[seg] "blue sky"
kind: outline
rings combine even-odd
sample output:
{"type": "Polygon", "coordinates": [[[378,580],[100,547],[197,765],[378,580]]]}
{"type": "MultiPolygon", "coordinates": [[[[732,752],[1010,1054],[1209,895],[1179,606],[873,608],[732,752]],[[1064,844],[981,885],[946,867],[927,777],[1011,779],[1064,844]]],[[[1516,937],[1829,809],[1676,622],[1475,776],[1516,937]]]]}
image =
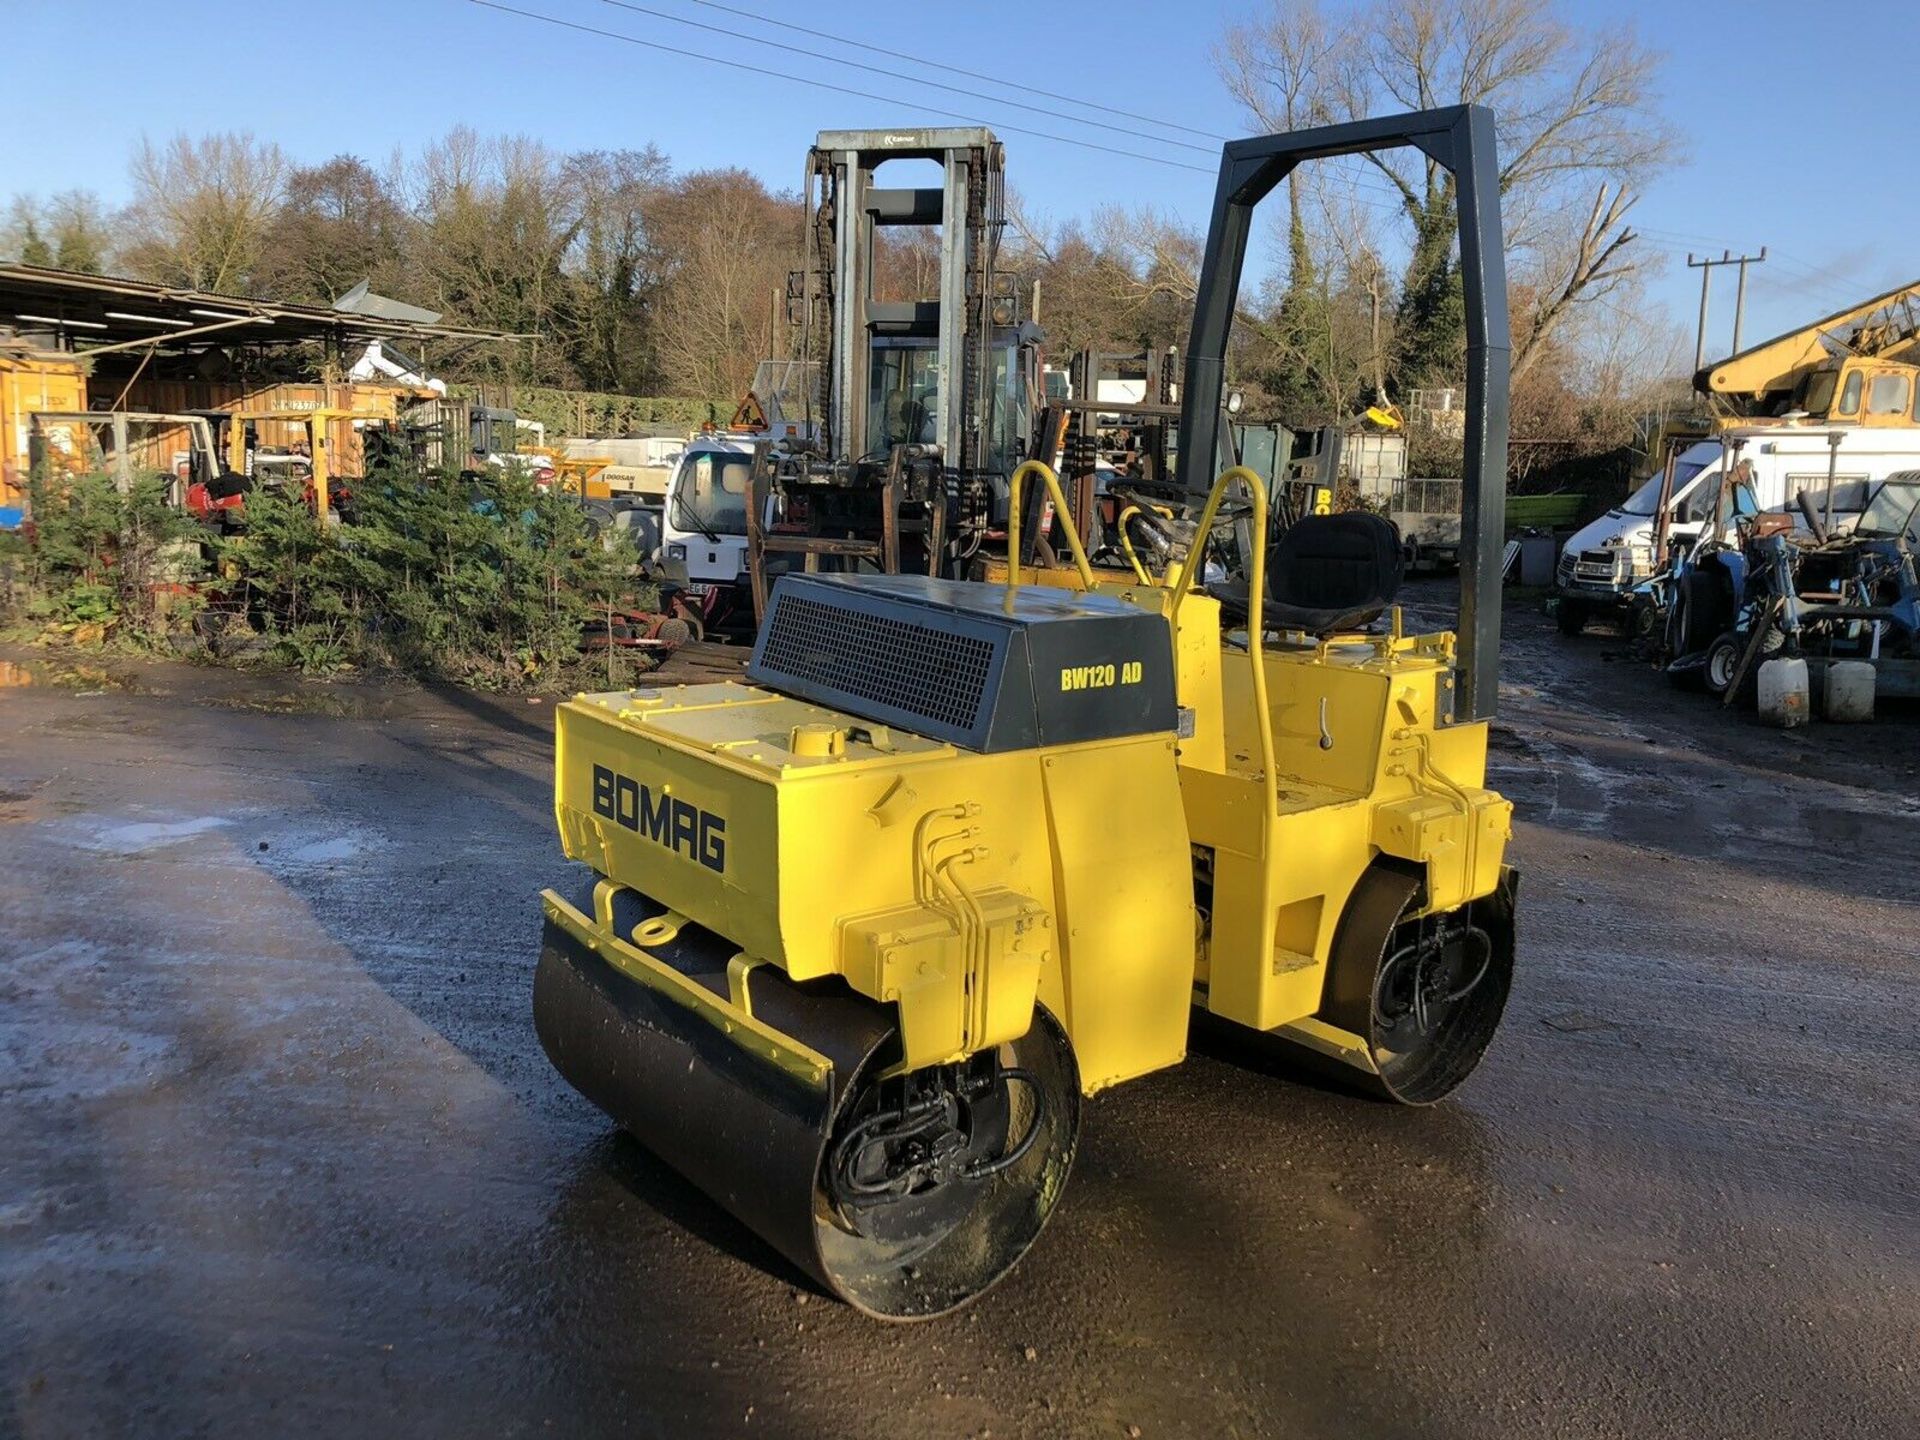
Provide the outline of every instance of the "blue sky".
{"type": "MultiPolygon", "coordinates": [[[[791,188],[816,129],[952,121],[941,108],[989,121],[1007,142],[1010,180],[1035,209],[1065,216],[1111,202],[1151,204],[1201,223],[1211,194],[1210,156],[1023,112],[986,98],[1010,93],[948,73],[921,72],[969,93],[953,94],[777,52],[743,36],[850,54],[831,42],[792,35],[683,0],[635,1],[720,29],[716,35],[593,0],[506,0],[502,2],[745,66],[785,70],[860,92],[843,95],[480,8],[466,0],[170,1],[161,9],[137,0],[8,0],[1,33],[15,58],[77,56],[75,37],[139,36],[109,87],[77,89],[69,114],[8,145],[0,192],[93,188],[115,203],[126,198],[126,158],[140,136],[240,128],[277,141],[300,161],[350,152],[378,162],[463,122],[485,132],[529,133],[560,149],[660,146],[680,168],[740,164],[791,188]],[[1017,133],[1046,130],[1203,167],[1204,174],[1017,133]]],[[[1746,339],[1758,339],[1920,274],[1910,238],[1920,231],[1920,187],[1908,176],[1908,132],[1896,94],[1920,39],[1920,7],[1907,0],[1861,0],[1833,24],[1803,0],[1564,0],[1563,13],[1576,24],[1630,23],[1667,57],[1661,108],[1685,147],[1682,161],[1644,196],[1635,213],[1654,273],[1651,324],[1692,326],[1700,273],[1684,268],[1685,253],[1770,246],[1771,260],[1751,272],[1746,339]]],[[[977,0],[953,4],[850,0],[804,6],[784,0],[728,0],[738,7],[979,72],[1026,79],[1034,103],[1071,110],[1043,92],[1086,98],[1219,134],[1243,133],[1247,124],[1214,75],[1209,51],[1226,24],[1256,0],[1100,0],[1096,3],[977,0]]],[[[1732,271],[1723,270],[1715,292],[1709,351],[1726,351],[1732,311],[1732,271]]],[[[902,72],[912,66],[868,53],[852,57],[902,72]]],[[[1089,118],[1134,129],[1117,115],[1079,111],[1089,118]]]]}

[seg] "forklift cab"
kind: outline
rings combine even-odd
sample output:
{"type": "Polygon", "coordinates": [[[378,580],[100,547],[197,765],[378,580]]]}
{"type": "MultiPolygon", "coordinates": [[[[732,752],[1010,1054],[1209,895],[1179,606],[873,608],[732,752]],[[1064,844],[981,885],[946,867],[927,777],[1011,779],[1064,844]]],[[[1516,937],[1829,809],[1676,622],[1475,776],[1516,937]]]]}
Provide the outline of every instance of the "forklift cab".
{"type": "Polygon", "coordinates": [[[481,463],[501,461],[516,454],[518,441],[518,425],[516,412],[510,409],[476,406],[470,410],[470,452],[481,463]]]}
{"type": "MultiPolygon", "coordinates": [[[[938,380],[938,336],[877,334],[872,340],[864,456],[884,458],[898,445],[937,446],[942,429],[938,380]]],[[[991,334],[989,378],[982,397],[984,439],[980,470],[1005,479],[1023,458],[1024,439],[1030,428],[1039,378],[1041,330],[1030,322],[1011,327],[997,327],[991,334]]]]}

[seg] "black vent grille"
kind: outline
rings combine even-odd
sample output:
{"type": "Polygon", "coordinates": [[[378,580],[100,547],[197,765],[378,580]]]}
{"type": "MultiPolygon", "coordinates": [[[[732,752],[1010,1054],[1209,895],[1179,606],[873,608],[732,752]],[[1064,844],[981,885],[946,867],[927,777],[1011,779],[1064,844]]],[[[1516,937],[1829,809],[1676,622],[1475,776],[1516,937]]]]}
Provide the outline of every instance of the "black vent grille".
{"type": "Polygon", "coordinates": [[[992,640],[841,605],[831,605],[793,594],[783,594],[772,608],[754,668],[916,716],[938,729],[972,732],[978,726],[996,651],[992,640]]]}

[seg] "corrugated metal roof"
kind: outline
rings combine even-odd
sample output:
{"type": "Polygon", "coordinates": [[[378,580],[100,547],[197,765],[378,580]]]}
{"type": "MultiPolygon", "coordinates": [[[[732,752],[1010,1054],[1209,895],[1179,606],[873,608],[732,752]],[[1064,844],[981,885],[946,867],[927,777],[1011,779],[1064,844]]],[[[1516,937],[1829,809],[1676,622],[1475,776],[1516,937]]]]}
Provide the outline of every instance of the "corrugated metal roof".
{"type": "Polygon", "coordinates": [[[437,324],[438,314],[378,296],[368,297],[393,309],[391,313],[300,305],[166,286],[128,278],[87,274],[14,263],[0,263],[0,325],[26,333],[54,333],[60,345],[78,352],[153,346],[160,351],[223,340],[273,344],[331,340],[344,346],[382,339],[446,339],[476,342],[532,339],[532,335],[437,324]]]}

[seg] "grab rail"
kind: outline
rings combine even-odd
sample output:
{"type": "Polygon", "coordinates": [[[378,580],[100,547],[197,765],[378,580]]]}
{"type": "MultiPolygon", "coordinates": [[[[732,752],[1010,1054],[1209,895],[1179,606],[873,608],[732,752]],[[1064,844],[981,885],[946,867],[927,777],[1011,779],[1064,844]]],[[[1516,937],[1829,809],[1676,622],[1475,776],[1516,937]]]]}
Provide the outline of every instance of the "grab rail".
{"type": "Polygon", "coordinates": [[[1116,525],[1120,547],[1142,586],[1152,585],[1152,579],[1140,561],[1128,533],[1128,523],[1143,512],[1138,505],[1127,505],[1119,514],[1116,525]]]}
{"type": "Polygon", "coordinates": [[[1213,485],[1185,561],[1174,587],[1170,615],[1177,632],[1178,612],[1203,561],[1206,544],[1217,511],[1230,481],[1238,481],[1248,493],[1253,512],[1254,542],[1250,559],[1247,633],[1264,777],[1268,795],[1266,815],[1270,835],[1277,783],[1275,748],[1263,656],[1265,568],[1268,503],[1264,479],[1246,466],[1235,466],[1221,473],[1213,485]]]}
{"type": "Polygon", "coordinates": [[[1037,472],[1044,482],[1055,507],[1056,514],[1067,518],[1064,530],[1082,582],[1090,593],[1095,588],[1095,579],[1056,475],[1052,468],[1037,460],[1027,460],[1017,467],[1009,481],[1008,570],[1005,597],[1006,612],[1012,613],[1021,570],[1023,529],[1021,513],[1021,486],[1023,477],[1030,471],[1037,472]]]}

